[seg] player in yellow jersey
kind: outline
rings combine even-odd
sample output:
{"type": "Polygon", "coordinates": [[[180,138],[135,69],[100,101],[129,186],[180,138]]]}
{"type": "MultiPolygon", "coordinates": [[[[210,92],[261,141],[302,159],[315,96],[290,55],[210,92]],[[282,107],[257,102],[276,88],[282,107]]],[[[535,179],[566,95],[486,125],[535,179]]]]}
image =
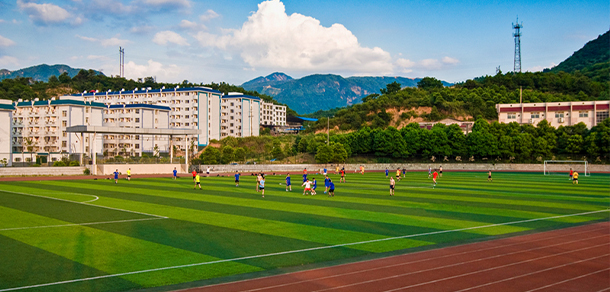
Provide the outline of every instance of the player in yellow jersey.
{"type": "Polygon", "coordinates": [[[127,180],[130,181],[131,177],[131,171],[130,167],[127,171],[127,180]]]}
{"type": "Polygon", "coordinates": [[[578,184],[578,172],[574,172],[573,174],[573,178],[572,183],[574,184],[578,184]]]}
{"type": "Polygon", "coordinates": [[[197,173],[195,177],[195,185],[194,189],[196,189],[197,185],[201,191],[201,188],[202,190],[200,183],[200,175],[197,173]]]}
{"type": "Polygon", "coordinates": [[[400,169],[397,169],[396,172],[396,180],[399,181],[400,181],[401,177],[401,173],[400,169]]]}

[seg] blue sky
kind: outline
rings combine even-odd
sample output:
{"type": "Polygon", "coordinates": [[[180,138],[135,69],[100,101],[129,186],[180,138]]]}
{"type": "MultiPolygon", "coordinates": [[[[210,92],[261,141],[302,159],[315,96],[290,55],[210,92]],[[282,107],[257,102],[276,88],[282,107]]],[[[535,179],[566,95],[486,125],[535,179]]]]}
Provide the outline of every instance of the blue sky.
{"type": "Polygon", "coordinates": [[[339,74],[343,76],[374,76],[433,77],[452,82],[494,73],[498,65],[504,72],[512,70],[514,46],[511,25],[518,15],[523,25],[521,46],[523,71],[538,71],[558,64],[589,41],[608,30],[610,26],[610,3],[606,1],[398,1],[387,0],[367,1],[224,0],[220,1],[162,0],[0,0],[0,67],[12,70],[40,64],[66,64],[73,67],[101,70],[107,75],[118,75],[119,45],[125,48],[125,76],[131,78],[154,76],[161,82],[226,82],[237,84],[278,71],[296,78],[312,74],[339,74]]]}

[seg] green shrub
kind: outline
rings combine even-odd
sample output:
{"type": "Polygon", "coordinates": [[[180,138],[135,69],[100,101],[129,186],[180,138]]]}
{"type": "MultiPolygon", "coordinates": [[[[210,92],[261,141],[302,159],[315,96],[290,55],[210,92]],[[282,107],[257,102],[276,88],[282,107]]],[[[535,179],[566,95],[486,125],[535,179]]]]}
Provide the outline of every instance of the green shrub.
{"type": "Polygon", "coordinates": [[[77,161],[70,161],[69,166],[78,166],[81,164],[77,161]]]}
{"type": "Polygon", "coordinates": [[[53,164],[54,167],[59,167],[66,166],[66,163],[60,160],[61,161],[55,161],[53,164]]]}
{"type": "Polygon", "coordinates": [[[85,168],[83,172],[84,175],[90,175],[90,169],[89,168],[85,168]]]}

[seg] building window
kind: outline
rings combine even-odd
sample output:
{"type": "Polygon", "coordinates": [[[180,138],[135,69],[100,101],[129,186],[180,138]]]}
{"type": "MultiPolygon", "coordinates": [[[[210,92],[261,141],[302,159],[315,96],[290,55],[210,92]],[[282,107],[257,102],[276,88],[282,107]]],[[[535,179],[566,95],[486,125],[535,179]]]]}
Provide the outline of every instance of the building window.
{"type": "Polygon", "coordinates": [[[62,112],[62,117],[67,117],[67,111],[65,110],[63,111],[62,112]]]}
{"type": "Polygon", "coordinates": [[[62,121],[62,125],[63,127],[67,127],[67,121],[62,121]]]}
{"type": "Polygon", "coordinates": [[[140,148],[140,144],[135,144],[135,149],[139,149],[140,148]]]}
{"type": "Polygon", "coordinates": [[[605,111],[607,112],[597,112],[596,115],[596,123],[598,124],[602,122],[609,117],[609,112],[605,111]]]}
{"type": "Polygon", "coordinates": [[[562,112],[560,113],[555,113],[555,118],[564,118],[564,113],[562,112]]]}
{"type": "Polygon", "coordinates": [[[67,141],[62,141],[62,147],[67,147],[67,141]]]}
{"type": "Polygon", "coordinates": [[[536,119],[540,118],[540,113],[538,112],[533,112],[532,114],[531,112],[531,117],[532,119],[536,119]]]}
{"type": "Polygon", "coordinates": [[[588,112],[586,111],[580,111],[579,113],[579,117],[584,118],[588,117],[588,112]]]}
{"type": "Polygon", "coordinates": [[[516,113],[508,113],[507,115],[507,119],[516,119],[516,113]]]}
{"type": "Polygon", "coordinates": [[[140,122],[140,118],[135,118],[135,122],[138,123],[140,122]]]}
{"type": "Polygon", "coordinates": [[[136,114],[139,114],[140,112],[139,108],[138,110],[137,108],[135,111],[136,114]]]}

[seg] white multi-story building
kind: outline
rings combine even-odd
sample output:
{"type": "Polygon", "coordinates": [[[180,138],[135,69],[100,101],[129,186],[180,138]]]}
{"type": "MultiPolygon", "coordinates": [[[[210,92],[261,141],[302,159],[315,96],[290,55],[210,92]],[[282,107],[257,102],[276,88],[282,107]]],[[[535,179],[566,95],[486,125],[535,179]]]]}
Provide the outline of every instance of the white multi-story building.
{"type": "Polygon", "coordinates": [[[499,122],[504,123],[517,122],[523,124],[530,124],[537,125],[541,120],[546,120],[554,127],[574,125],[583,122],[589,129],[601,122],[609,117],[609,113],[610,101],[581,101],[559,102],[512,104],[496,104],[498,114],[499,122]]]}
{"type": "Polygon", "coordinates": [[[261,101],[261,125],[284,126],[286,125],[286,106],[278,105],[261,101]]]}
{"type": "Polygon", "coordinates": [[[10,100],[0,100],[0,161],[6,160],[8,166],[12,165],[12,151],[11,146],[12,134],[11,125],[13,112],[15,108],[10,100]]]}
{"type": "MultiPolygon", "coordinates": [[[[91,100],[95,102],[100,102],[110,106],[115,105],[121,105],[142,104],[166,106],[170,108],[169,127],[179,129],[200,129],[202,134],[187,139],[194,141],[196,146],[206,146],[210,139],[220,139],[220,105],[222,94],[220,91],[215,90],[205,87],[183,88],[176,87],[171,89],[156,89],[144,88],[127,91],[123,90],[114,92],[91,92],[72,95],[73,96],[81,96],[87,100],[91,100]]],[[[177,146],[184,145],[184,142],[180,143],[181,138],[174,138],[177,146]]]]}
{"type": "MultiPolygon", "coordinates": [[[[82,141],[80,136],[75,133],[69,133],[65,131],[67,127],[79,125],[101,126],[103,110],[107,107],[101,103],[86,101],[81,97],[71,97],[41,101],[37,99],[30,101],[24,101],[20,100],[14,104],[15,108],[12,118],[11,129],[12,149],[14,162],[29,162],[35,156],[46,156],[52,161],[60,160],[64,155],[80,153],[82,141]]],[[[102,139],[100,138],[95,141],[89,141],[89,137],[84,137],[84,153],[89,153],[92,148],[92,143],[96,143],[96,149],[101,149],[102,139]]]]}
{"type": "Polygon", "coordinates": [[[261,114],[261,98],[249,96],[238,93],[231,93],[228,95],[223,96],[221,104],[220,139],[230,136],[237,137],[241,137],[258,136],[260,131],[261,114]]]}
{"type": "MultiPolygon", "coordinates": [[[[133,128],[168,129],[170,122],[170,107],[164,106],[145,104],[117,104],[108,106],[104,111],[103,126],[108,127],[133,128]]],[[[154,155],[163,152],[170,153],[168,136],[146,135],[148,136],[121,134],[110,134],[103,136],[103,152],[109,156],[124,155],[141,156],[143,152],[148,152],[154,155]]]]}

